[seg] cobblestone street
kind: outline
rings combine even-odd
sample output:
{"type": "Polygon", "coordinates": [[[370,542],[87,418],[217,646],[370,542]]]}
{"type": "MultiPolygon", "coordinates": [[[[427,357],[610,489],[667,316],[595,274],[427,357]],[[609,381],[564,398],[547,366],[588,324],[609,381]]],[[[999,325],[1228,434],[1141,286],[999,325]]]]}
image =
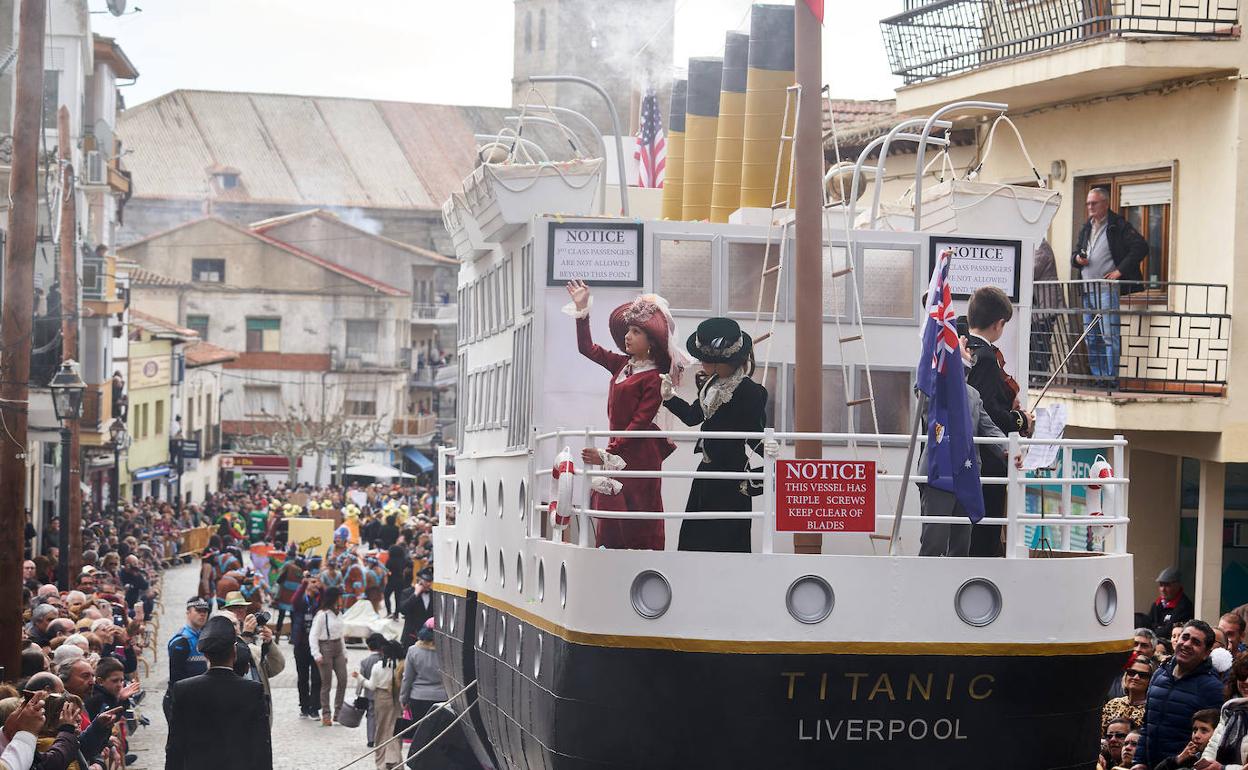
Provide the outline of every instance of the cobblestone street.
{"type": "MultiPolygon", "coordinates": [[[[293,651],[284,637],[281,649],[287,661],[286,669],[271,681],[274,716],[272,728],[273,766],[276,770],[334,770],[367,750],[364,726],[352,729],[337,725],[327,728],[316,722],[299,718],[298,699],[293,651]]],[[[184,603],[195,591],[198,561],[166,571],[164,578],[161,608],[158,663],[143,684],[147,692],[141,712],[151,720],[151,725],[138,730],[131,743],[132,749],[139,757],[135,770],[158,770],[164,766],[167,727],[161,704],[168,682],[168,671],[165,651],[168,639],[184,625],[184,603]]],[[[366,653],[363,649],[348,649],[349,671],[354,671],[366,653]]],[[[374,760],[370,756],[352,767],[371,768],[374,760]]],[[[349,686],[347,697],[351,699],[354,689],[349,686]]],[[[229,741],[229,736],[221,736],[223,741],[229,741]]]]}

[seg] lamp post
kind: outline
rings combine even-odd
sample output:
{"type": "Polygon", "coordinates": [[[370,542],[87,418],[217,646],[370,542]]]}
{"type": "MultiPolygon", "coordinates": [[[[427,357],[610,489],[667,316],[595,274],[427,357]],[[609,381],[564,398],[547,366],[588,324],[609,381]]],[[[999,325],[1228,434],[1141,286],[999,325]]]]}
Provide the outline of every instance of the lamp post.
{"type": "Polygon", "coordinates": [[[83,396],[86,386],[78,374],[78,364],[72,360],[65,360],[49,384],[56,418],[61,422],[61,481],[59,518],[60,528],[59,537],[58,582],[62,590],[71,590],[69,569],[70,555],[70,488],[73,482],[70,471],[70,453],[72,449],[72,432],[67,423],[81,418],[83,396]]]}
{"type": "Polygon", "coordinates": [[[117,515],[119,510],[120,488],[120,461],[121,449],[128,447],[129,437],[124,421],[118,416],[110,424],[109,433],[113,448],[114,464],[111,488],[111,507],[113,516],[117,515]]]}

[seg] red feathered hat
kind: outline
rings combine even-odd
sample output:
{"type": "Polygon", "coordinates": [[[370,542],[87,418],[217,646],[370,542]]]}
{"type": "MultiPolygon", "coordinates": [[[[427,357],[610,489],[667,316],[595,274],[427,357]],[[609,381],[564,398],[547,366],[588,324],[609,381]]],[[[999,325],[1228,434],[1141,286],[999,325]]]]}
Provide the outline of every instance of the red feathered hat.
{"type": "Polygon", "coordinates": [[[652,342],[651,353],[657,368],[662,372],[666,373],[671,369],[672,359],[669,349],[671,330],[670,322],[664,308],[658,303],[662,301],[653,295],[642,295],[631,302],[620,305],[611,312],[609,319],[610,332],[619,349],[625,353],[625,334],[630,326],[637,326],[646,332],[652,342]]]}

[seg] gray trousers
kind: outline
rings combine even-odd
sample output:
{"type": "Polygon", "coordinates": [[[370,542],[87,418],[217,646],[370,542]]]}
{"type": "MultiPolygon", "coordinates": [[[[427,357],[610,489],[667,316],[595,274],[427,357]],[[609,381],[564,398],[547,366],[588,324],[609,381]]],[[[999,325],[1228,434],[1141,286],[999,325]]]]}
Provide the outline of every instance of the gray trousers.
{"type": "MultiPolygon", "coordinates": [[[[926,523],[922,525],[919,556],[942,556],[965,557],[969,555],[971,535],[971,525],[967,523],[958,524],[926,523]]],[[[966,521],[966,513],[953,495],[942,490],[932,489],[924,484],[919,486],[921,510],[923,516],[945,516],[966,521]]]]}

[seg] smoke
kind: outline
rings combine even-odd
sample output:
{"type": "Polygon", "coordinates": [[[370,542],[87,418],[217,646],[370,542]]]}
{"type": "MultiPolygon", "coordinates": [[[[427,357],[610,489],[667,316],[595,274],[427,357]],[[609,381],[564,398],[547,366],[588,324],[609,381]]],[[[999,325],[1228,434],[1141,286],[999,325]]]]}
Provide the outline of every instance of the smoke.
{"type": "Polygon", "coordinates": [[[350,225],[374,235],[381,235],[383,228],[382,223],[370,217],[362,210],[355,208],[336,210],[336,215],[343,221],[350,225]]]}

